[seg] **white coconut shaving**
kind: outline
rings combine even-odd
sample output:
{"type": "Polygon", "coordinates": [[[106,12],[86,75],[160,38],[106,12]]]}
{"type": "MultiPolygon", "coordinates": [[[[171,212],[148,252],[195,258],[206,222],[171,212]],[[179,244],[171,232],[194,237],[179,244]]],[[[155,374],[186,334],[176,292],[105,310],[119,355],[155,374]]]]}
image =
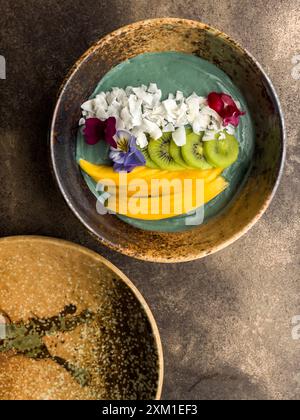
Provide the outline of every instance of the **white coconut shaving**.
{"type": "Polygon", "coordinates": [[[116,130],[129,130],[137,139],[137,143],[141,148],[145,148],[148,143],[148,137],[155,139],[159,139],[163,132],[172,132],[174,141],[179,146],[186,144],[186,135],[184,127],[189,124],[195,133],[205,132],[203,140],[208,141],[215,139],[217,133],[222,133],[224,138],[224,130],[233,135],[236,129],[232,126],[224,127],[222,119],[215,111],[208,106],[206,98],[199,96],[195,93],[186,98],[182,91],[177,91],[176,94],[170,93],[166,100],[162,100],[162,92],[158,87],[156,83],[151,83],[148,87],[144,85],[137,87],[128,86],[125,90],[120,88],[114,88],[108,92],[101,92],[94,98],[86,102],[81,106],[82,110],[82,117],[79,123],[80,126],[84,125],[86,119],[95,117],[105,121],[110,117],[116,117],[116,130]]]}

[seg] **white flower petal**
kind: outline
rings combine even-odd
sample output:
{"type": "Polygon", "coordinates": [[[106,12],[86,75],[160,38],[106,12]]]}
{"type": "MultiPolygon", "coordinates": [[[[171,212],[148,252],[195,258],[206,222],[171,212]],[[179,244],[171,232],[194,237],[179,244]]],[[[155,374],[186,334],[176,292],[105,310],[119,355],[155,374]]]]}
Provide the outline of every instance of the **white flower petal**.
{"type": "Polygon", "coordinates": [[[186,143],[186,132],[184,127],[179,127],[173,134],[172,136],[174,141],[176,145],[180,147],[185,145],[186,143]]]}
{"type": "Polygon", "coordinates": [[[123,157],[121,155],[119,150],[111,148],[111,150],[109,154],[110,159],[114,161],[116,163],[123,163],[123,157]]]}

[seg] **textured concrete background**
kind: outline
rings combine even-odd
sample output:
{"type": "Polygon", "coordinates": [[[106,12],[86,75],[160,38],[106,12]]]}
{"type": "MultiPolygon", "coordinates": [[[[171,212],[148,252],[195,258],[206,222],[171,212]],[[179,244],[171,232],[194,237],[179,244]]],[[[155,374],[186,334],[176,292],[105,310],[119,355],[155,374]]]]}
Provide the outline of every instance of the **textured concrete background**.
{"type": "Polygon", "coordinates": [[[300,81],[292,78],[292,58],[300,52],[300,0],[233,0],[198,1],[186,0],[130,0],[16,0],[0,0],[0,54],[7,58],[7,80],[0,80],[0,180],[1,190],[0,213],[0,235],[35,234],[64,238],[92,248],[111,260],[133,280],[149,302],[160,327],[165,352],[166,368],[164,398],[185,399],[214,399],[235,398],[280,399],[285,398],[298,399],[300,395],[300,342],[291,339],[291,318],[300,313],[299,243],[300,171],[299,139],[300,81]],[[252,52],[271,76],[280,96],[286,116],[288,135],[288,154],[285,174],[278,193],[268,212],[249,234],[229,248],[204,260],[180,265],[164,265],[145,263],[116,254],[96,243],[69,211],[55,187],[49,170],[47,152],[47,131],[56,93],[67,71],[85,50],[103,35],[122,25],[145,18],[174,16],[201,20],[225,31],[252,52]]]}

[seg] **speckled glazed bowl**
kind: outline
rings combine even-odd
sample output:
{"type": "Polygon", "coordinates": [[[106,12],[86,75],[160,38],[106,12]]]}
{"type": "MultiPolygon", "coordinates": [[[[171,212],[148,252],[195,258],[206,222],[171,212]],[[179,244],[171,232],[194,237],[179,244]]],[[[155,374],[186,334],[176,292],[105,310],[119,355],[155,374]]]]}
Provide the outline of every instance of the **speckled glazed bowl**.
{"type": "Polygon", "coordinates": [[[217,251],[229,245],[246,233],[262,215],[270,204],[278,185],[282,171],[285,154],[285,140],[284,121],[277,96],[271,83],[261,67],[251,55],[225,34],[199,22],[186,20],[165,18],[139,22],[120,29],[102,39],[88,51],[77,63],[66,80],[59,97],[53,119],[51,133],[51,154],[55,177],[62,192],[69,206],[84,225],[102,242],[115,250],[140,259],[158,262],[181,262],[200,258],[217,251]],[[81,114],[80,106],[92,93],[99,81],[111,68],[127,59],[146,52],[161,52],[164,51],[177,51],[197,55],[216,65],[227,74],[241,91],[247,101],[251,114],[256,135],[256,143],[252,166],[249,176],[231,204],[216,217],[190,231],[175,233],[162,233],[145,231],[134,228],[111,215],[100,216],[96,211],[95,199],[86,184],[76,162],[75,155],[77,126],[81,114]]]}
{"type": "Polygon", "coordinates": [[[97,254],[77,245],[55,239],[36,237],[14,237],[0,240],[0,400],[66,400],[131,400],[160,399],[163,379],[163,359],[161,342],[156,324],[150,309],[139,292],[126,276],[109,262],[97,254]]]}

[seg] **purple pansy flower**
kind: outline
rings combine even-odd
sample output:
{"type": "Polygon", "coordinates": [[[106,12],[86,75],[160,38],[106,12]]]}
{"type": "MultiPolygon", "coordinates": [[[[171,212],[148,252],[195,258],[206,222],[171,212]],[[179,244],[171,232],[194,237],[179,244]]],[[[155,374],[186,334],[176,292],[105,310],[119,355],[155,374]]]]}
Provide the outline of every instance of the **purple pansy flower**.
{"type": "Polygon", "coordinates": [[[115,147],[117,146],[113,136],[116,134],[116,118],[111,117],[104,121],[97,118],[90,118],[86,120],[84,131],[83,131],[85,138],[86,143],[90,145],[95,145],[101,140],[105,140],[110,146],[115,147]]]}
{"type": "Polygon", "coordinates": [[[117,172],[131,172],[135,167],[140,166],[145,166],[146,162],[145,158],[140,150],[138,150],[136,142],[136,138],[129,132],[124,130],[119,130],[114,137],[115,142],[116,140],[117,147],[111,147],[110,157],[114,163],[114,170],[117,172]]]}

